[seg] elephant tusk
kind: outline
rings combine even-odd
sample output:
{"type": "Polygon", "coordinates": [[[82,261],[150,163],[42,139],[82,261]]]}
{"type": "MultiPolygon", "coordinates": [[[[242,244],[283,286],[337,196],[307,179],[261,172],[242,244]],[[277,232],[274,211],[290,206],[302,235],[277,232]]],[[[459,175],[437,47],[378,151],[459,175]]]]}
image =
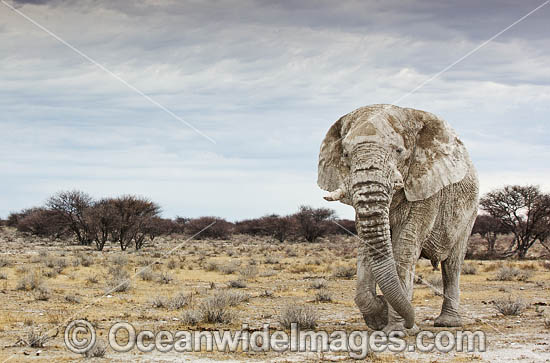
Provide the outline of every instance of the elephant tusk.
{"type": "Polygon", "coordinates": [[[340,188],[339,188],[334,191],[323,197],[325,200],[330,201],[337,201],[341,199],[344,195],[344,191],[340,188]]]}

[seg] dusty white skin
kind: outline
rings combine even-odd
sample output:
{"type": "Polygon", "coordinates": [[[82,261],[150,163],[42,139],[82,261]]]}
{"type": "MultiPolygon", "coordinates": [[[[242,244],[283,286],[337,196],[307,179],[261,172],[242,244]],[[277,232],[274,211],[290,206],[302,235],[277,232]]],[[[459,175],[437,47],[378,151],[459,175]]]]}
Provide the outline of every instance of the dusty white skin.
{"type": "Polygon", "coordinates": [[[435,320],[434,326],[461,326],[461,320],[458,312],[460,271],[471,229],[477,212],[478,194],[478,178],[464,145],[445,121],[428,112],[388,105],[374,105],[360,108],[344,116],[333,124],[322,143],[319,157],[318,185],[330,193],[324,198],[333,201],[338,200],[355,208],[358,234],[363,241],[358,258],[358,274],[356,302],[369,328],[390,330],[416,329],[414,322],[414,310],[411,304],[415,263],[422,256],[430,259],[434,265],[441,263],[444,287],[444,300],[441,313],[435,320]],[[376,295],[377,284],[384,296],[376,295]]]}

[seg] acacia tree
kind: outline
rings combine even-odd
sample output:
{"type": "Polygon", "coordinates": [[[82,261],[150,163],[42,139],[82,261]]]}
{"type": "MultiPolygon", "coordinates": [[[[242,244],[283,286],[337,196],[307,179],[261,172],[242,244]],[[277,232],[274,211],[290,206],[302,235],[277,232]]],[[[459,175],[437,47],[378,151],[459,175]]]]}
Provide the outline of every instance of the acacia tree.
{"type": "Polygon", "coordinates": [[[113,234],[117,225],[117,216],[115,208],[109,199],[102,199],[94,204],[87,212],[87,218],[89,222],[92,237],[95,243],[97,251],[102,251],[106,243],[113,234]]]}
{"type": "Polygon", "coordinates": [[[329,230],[330,226],[329,227],[330,220],[334,219],[335,211],[327,208],[313,208],[309,206],[300,206],[298,212],[293,215],[296,221],[298,233],[309,242],[314,242],[319,237],[323,236],[329,230]]]}
{"type": "Polygon", "coordinates": [[[81,191],[75,190],[71,191],[62,191],[49,198],[46,204],[48,209],[58,212],[65,222],[67,226],[76,237],[79,243],[83,245],[89,245],[92,241],[92,235],[86,214],[87,210],[92,206],[93,200],[91,196],[81,191]]]}
{"type": "Polygon", "coordinates": [[[475,234],[479,234],[487,243],[487,250],[488,255],[494,255],[495,251],[495,246],[498,235],[508,233],[509,230],[506,227],[499,219],[487,214],[479,214],[476,218],[472,231],[472,235],[475,234]]]}
{"type": "Polygon", "coordinates": [[[523,186],[515,185],[506,187],[488,193],[480,199],[480,204],[483,210],[493,217],[498,219],[514,236],[514,249],[511,254],[517,253],[519,258],[524,258],[530,248],[534,245],[537,240],[543,242],[547,238],[549,229],[548,222],[550,215],[550,195],[542,193],[538,186],[523,186]]]}
{"type": "Polygon", "coordinates": [[[145,227],[148,220],[159,215],[160,211],[160,207],[155,203],[147,199],[129,195],[119,197],[106,200],[106,203],[109,203],[113,211],[115,223],[111,234],[114,242],[118,242],[123,251],[133,242],[137,250],[143,246],[147,232],[145,227]]]}
{"type": "Polygon", "coordinates": [[[295,227],[294,219],[288,216],[281,216],[274,214],[265,216],[260,219],[265,230],[265,234],[271,236],[276,239],[280,242],[284,242],[294,231],[295,227]]]}

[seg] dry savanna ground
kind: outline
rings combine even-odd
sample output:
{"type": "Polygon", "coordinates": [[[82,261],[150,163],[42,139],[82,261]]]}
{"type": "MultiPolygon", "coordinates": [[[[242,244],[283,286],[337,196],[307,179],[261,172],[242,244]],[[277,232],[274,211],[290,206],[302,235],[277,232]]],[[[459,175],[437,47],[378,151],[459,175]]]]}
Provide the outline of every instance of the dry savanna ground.
{"type": "MultiPolygon", "coordinates": [[[[70,352],[63,343],[63,333],[68,319],[88,319],[96,328],[99,342],[106,342],[109,328],[115,322],[128,321],[139,330],[241,329],[241,323],[248,323],[252,331],[267,322],[275,329],[282,328],[289,308],[305,308],[311,315],[308,322],[323,330],[365,330],[366,326],[354,304],[356,239],[338,236],[323,239],[316,243],[276,243],[265,238],[235,236],[229,241],[186,241],[184,236],[163,237],[141,251],[120,252],[114,245],[101,253],[85,246],[68,246],[62,243],[21,235],[8,228],[0,232],[1,253],[0,258],[0,361],[48,360],[61,362],[83,359],[94,361],[179,361],[183,360],[226,361],[337,361],[350,359],[346,353],[291,353],[258,352],[214,353],[140,352],[135,349],[123,354],[109,348],[96,350],[87,357],[70,352]],[[115,286],[117,291],[105,293],[115,286]]],[[[550,359],[550,325],[549,314],[550,261],[467,261],[461,284],[461,295],[464,330],[484,330],[487,335],[487,351],[472,353],[461,352],[439,353],[373,353],[366,358],[372,361],[502,361],[511,360],[542,361],[550,359]]],[[[438,315],[442,298],[429,287],[417,280],[413,300],[420,329],[438,332],[441,328],[433,328],[433,319],[438,315]]],[[[433,286],[440,284],[440,271],[434,271],[428,260],[420,260],[415,273],[433,286]]]]}

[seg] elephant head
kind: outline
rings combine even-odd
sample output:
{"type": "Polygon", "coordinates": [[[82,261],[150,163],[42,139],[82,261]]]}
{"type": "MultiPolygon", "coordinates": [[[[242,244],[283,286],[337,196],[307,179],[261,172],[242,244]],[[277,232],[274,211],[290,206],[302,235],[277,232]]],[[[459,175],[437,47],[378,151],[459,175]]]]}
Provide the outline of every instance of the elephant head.
{"type": "Polygon", "coordinates": [[[393,256],[389,221],[390,207],[394,194],[403,192],[408,201],[419,201],[430,197],[446,186],[463,180],[468,168],[468,160],[464,146],[446,122],[431,113],[389,105],[374,105],[357,109],[337,120],[329,130],[321,146],[318,169],[318,185],[329,193],[326,200],[339,200],[354,207],[356,214],[356,224],[359,235],[365,243],[365,249],[375,279],[387,302],[404,318],[406,329],[414,326],[414,311],[398,277],[393,256]]]}

